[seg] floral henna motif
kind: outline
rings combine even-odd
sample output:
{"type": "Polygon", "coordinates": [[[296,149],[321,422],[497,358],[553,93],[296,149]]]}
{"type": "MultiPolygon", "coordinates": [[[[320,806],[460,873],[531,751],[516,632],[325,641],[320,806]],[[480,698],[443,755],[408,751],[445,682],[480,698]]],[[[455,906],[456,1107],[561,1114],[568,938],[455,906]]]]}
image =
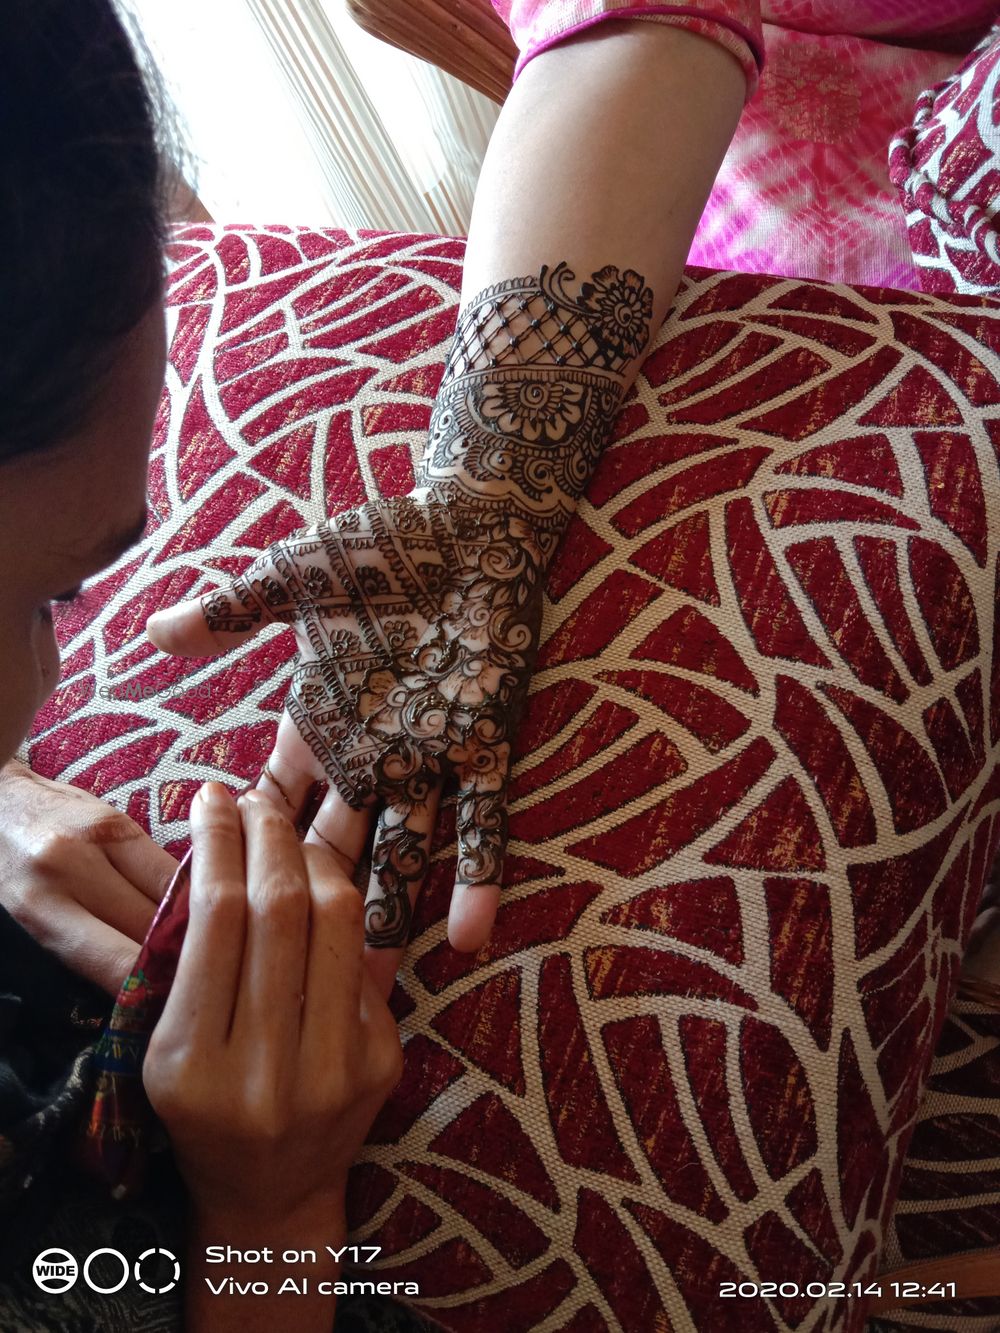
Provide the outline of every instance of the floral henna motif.
{"type": "Polygon", "coordinates": [[[483,389],[478,402],[480,419],[495,431],[509,435],[518,435],[531,444],[541,442],[559,445],[581,424],[587,399],[584,386],[565,383],[549,383],[536,379],[490,384],[483,389]]]}
{"type": "Polygon", "coordinates": [[[606,266],[593,275],[593,282],[581,284],[581,306],[596,315],[598,326],[595,335],[605,348],[611,364],[612,357],[626,364],[643,352],[648,341],[653,304],[652,292],[637,273],[628,269],[621,278],[616,267],[606,266]]]}
{"type": "Polygon", "coordinates": [[[507,836],[506,797],[513,735],[539,642],[543,573],[612,428],[631,363],[648,345],[653,296],[638,273],[606,266],[570,295],[571,270],[564,264],[488,288],[463,310],[432,418],[428,445],[412,496],[368,504],[277,543],[227,589],[204,596],[202,610],[211,629],[242,633],[274,620],[295,625],[301,652],[285,705],[300,733],[345,800],[354,807],[381,805],[372,870],[382,896],[369,901],[365,920],[368,943],[383,947],[405,945],[411,921],[411,893],[428,870],[428,798],[449,774],[457,778],[458,885],[499,884],[507,836]]]}

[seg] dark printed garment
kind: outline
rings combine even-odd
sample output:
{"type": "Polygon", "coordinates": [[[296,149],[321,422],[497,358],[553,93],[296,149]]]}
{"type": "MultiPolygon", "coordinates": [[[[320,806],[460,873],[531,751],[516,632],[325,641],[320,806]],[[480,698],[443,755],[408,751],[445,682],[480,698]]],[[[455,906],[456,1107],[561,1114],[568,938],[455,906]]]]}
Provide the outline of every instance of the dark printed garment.
{"type": "MultiPolygon", "coordinates": [[[[80,1266],[91,1252],[104,1246],[119,1250],[131,1265],[149,1247],[179,1250],[184,1196],[168,1156],[160,1155],[143,1201],[121,1204],[80,1169],[74,1144],[88,1118],[99,1078],[94,1050],[112,1004],[97,988],[68,971],[0,908],[0,1333],[163,1333],[180,1328],[180,1288],[158,1297],[144,1292],[133,1279],[112,1296],[95,1293],[79,1278],[65,1294],[46,1294],[32,1279],[35,1256],[54,1246],[68,1251],[80,1266]]],[[[104,1257],[91,1270],[95,1285],[113,1286],[122,1266],[104,1257]]]]}
{"type": "MultiPolygon", "coordinates": [[[[96,988],[70,973],[0,908],[0,1333],[179,1333],[182,1328],[182,1284],[161,1295],[145,1293],[133,1278],[116,1294],[96,1294],[80,1278],[64,1294],[48,1294],[37,1286],[31,1274],[34,1258],[48,1248],[66,1249],[80,1266],[95,1249],[115,1248],[132,1266],[147,1249],[167,1249],[183,1261],[185,1193],[165,1137],[146,1100],[140,1076],[145,1049],[168,992],[187,919],[187,858],[166,896],[138,961],[114,1004],[96,988]]],[[[435,1326],[387,1298],[354,1296],[338,1300],[334,1333],[429,1333],[435,1326]]],[[[120,1261],[104,1257],[95,1261],[91,1273],[97,1286],[114,1286],[122,1275],[120,1261]]],[[[151,1284],[168,1282],[166,1269],[143,1266],[143,1275],[151,1284]]]]}

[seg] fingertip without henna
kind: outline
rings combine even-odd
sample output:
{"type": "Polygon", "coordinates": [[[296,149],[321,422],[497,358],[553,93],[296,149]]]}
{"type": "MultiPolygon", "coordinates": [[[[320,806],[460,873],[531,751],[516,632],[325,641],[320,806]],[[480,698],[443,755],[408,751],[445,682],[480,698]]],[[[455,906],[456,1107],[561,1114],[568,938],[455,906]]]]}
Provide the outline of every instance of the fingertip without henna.
{"type": "Polygon", "coordinates": [[[500,886],[495,884],[456,886],[452,899],[448,925],[448,939],[454,950],[463,953],[475,953],[488,942],[493,926],[500,895],[500,886]]]}
{"type": "Polygon", "coordinates": [[[169,651],[171,615],[172,608],[153,612],[147,619],[145,628],[147,636],[152,643],[163,651],[169,651]]]}
{"type": "Polygon", "coordinates": [[[209,781],[202,784],[197,793],[199,799],[211,808],[232,807],[233,799],[225,785],[215,781],[209,781]]]}
{"type": "Polygon", "coordinates": [[[161,651],[177,656],[211,656],[220,651],[221,645],[214,634],[207,629],[199,602],[188,601],[157,610],[146,619],[146,637],[161,651]]]}

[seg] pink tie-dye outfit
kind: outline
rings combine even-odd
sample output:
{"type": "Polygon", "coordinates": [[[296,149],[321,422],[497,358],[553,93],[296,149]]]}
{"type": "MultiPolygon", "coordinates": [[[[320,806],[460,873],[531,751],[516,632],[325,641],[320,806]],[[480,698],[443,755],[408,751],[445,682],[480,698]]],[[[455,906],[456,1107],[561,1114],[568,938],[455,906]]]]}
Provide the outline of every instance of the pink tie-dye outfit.
{"type": "Polygon", "coordinates": [[[932,38],[982,29],[990,23],[998,10],[997,0],[761,0],[762,21],[807,32],[874,37],[888,41],[926,36],[932,38]]]}
{"type": "Polygon", "coordinates": [[[949,74],[988,26],[998,0],[712,0],[686,5],[644,4],[626,0],[491,0],[520,49],[514,79],[533,57],[574,33],[609,19],[631,18],[683,26],[723,45],[741,63],[748,81],[744,111],[701,218],[687,261],[693,265],[846,282],[919,289],[903,212],[886,168],[889,143],[900,127],[910,122],[918,94],[949,74]]]}
{"type": "Polygon", "coordinates": [[[571,35],[608,19],[634,18],[688,28],[726,47],[743,67],[748,83],[747,100],[754,95],[765,60],[759,0],[713,0],[709,3],[682,5],[645,3],[641,0],[492,0],[493,6],[508,25],[520,52],[515,68],[515,80],[529,60],[542,51],[571,35]]]}

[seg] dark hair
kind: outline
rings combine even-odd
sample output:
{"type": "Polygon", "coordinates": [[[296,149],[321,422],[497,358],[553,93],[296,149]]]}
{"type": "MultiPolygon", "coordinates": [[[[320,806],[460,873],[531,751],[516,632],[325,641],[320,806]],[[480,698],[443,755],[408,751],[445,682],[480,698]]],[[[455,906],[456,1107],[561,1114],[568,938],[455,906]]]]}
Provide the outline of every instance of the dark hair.
{"type": "Polygon", "coordinates": [[[176,170],[166,149],[161,97],[152,62],[137,57],[138,39],[110,0],[0,0],[0,462],[51,446],[82,425],[125,334],[150,310],[161,293],[168,196],[176,170]]]}

